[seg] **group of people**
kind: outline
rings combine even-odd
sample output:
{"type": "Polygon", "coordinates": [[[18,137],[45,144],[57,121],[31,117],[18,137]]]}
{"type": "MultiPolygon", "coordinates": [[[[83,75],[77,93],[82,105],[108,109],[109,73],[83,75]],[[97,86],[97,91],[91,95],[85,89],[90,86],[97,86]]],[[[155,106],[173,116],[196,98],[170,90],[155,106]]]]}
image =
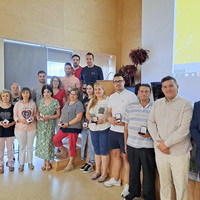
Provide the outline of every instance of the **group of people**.
{"type": "Polygon", "coordinates": [[[105,187],[121,186],[121,175],[122,163],[124,167],[124,174],[129,182],[124,188],[121,195],[127,200],[135,199],[141,197],[141,186],[143,190],[143,199],[148,200],[156,200],[155,192],[156,166],[158,170],[160,181],[160,195],[162,200],[171,199],[172,184],[175,185],[177,199],[188,199],[188,176],[191,145],[190,140],[190,132],[197,145],[198,155],[200,147],[200,103],[195,103],[193,119],[191,102],[178,96],[178,85],[175,79],[169,75],[161,80],[163,93],[166,97],[156,100],[153,104],[150,100],[151,88],[149,84],[140,84],[137,96],[126,89],[123,75],[118,73],[114,75],[113,82],[116,92],[108,97],[102,84],[96,80],[103,80],[103,74],[101,68],[93,64],[95,56],[91,53],[86,53],[87,64],[85,68],[80,67],[80,58],[77,54],[72,56],[73,68],[70,62],[65,64],[65,77],[61,78],[53,76],[49,85],[46,84],[46,74],[43,70],[38,72],[39,83],[31,90],[25,86],[19,93],[19,85],[14,83],[11,87],[12,93],[8,90],[3,90],[0,94],[0,173],[4,173],[4,155],[5,141],[7,146],[8,166],[10,171],[14,170],[13,140],[15,135],[19,143],[19,171],[23,171],[26,161],[30,170],[34,170],[33,159],[33,144],[35,136],[37,136],[35,155],[45,161],[41,170],[51,170],[51,162],[54,157],[63,158],[68,156],[68,151],[63,145],[63,139],[69,137],[69,162],[64,171],[68,172],[74,169],[73,161],[76,155],[76,145],[78,134],[82,132],[81,159],[86,161],[80,169],[84,174],[96,170],[90,179],[104,182],[105,187]],[[113,158],[114,177],[106,181],[110,157],[113,158]],[[140,174],[142,168],[143,174],[142,185],[140,174]],[[55,155],[55,145],[59,150],[55,155]],[[27,147],[27,161],[25,157],[27,147]]]}

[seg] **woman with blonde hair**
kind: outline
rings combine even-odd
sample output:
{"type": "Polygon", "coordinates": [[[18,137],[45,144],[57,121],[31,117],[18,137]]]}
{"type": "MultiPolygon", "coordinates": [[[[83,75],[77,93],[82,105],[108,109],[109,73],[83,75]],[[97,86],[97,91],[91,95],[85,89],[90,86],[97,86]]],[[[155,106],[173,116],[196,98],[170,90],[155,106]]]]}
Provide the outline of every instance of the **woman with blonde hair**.
{"type": "Polygon", "coordinates": [[[3,90],[0,94],[0,101],[2,101],[0,104],[0,173],[4,173],[4,156],[5,142],[6,144],[7,151],[8,163],[9,171],[14,171],[14,167],[13,166],[14,162],[13,159],[14,155],[13,151],[14,133],[14,127],[15,123],[13,117],[13,107],[15,107],[11,104],[12,98],[12,93],[8,90],[3,90]]]}
{"type": "Polygon", "coordinates": [[[89,121],[89,128],[91,132],[92,143],[93,143],[95,154],[96,172],[92,175],[91,179],[94,180],[100,177],[98,180],[99,182],[103,182],[106,180],[107,176],[107,171],[109,162],[108,141],[108,133],[110,125],[107,118],[108,98],[105,94],[105,91],[102,84],[98,82],[97,81],[94,85],[94,96],[90,101],[87,108],[86,115],[86,116],[89,121]],[[102,166],[102,175],[101,172],[101,164],[102,166]]]}
{"type": "Polygon", "coordinates": [[[26,87],[25,87],[21,89],[19,97],[20,101],[15,104],[14,109],[14,119],[16,123],[15,130],[15,135],[19,143],[19,156],[20,166],[18,170],[21,172],[24,170],[25,159],[26,153],[26,146],[27,148],[27,160],[30,171],[31,170],[35,169],[32,163],[33,159],[33,146],[34,140],[36,133],[36,107],[35,102],[31,101],[32,97],[32,93],[30,89],[26,87]]]}

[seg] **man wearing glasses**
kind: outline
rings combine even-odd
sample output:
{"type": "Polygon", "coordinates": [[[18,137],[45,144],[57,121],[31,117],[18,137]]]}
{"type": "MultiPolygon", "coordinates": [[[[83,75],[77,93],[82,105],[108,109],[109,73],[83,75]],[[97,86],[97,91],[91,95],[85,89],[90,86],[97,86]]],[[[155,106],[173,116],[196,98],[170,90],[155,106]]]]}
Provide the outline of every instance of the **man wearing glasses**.
{"type": "Polygon", "coordinates": [[[154,141],[154,145],[156,157],[156,161],[159,174],[160,182],[160,196],[163,200],[167,199],[171,199],[172,182],[174,184],[176,192],[176,199],[187,200],[188,198],[188,178],[190,155],[190,150],[192,149],[190,141],[189,129],[190,123],[192,116],[192,109],[191,102],[185,99],[178,96],[178,89],[177,80],[170,76],[166,76],[161,80],[162,84],[162,90],[165,96],[165,97],[157,100],[154,104],[150,113],[148,122],[148,126],[149,132],[154,141]]]}
{"type": "MultiPolygon", "coordinates": [[[[118,73],[114,75],[114,79],[113,81],[116,92],[109,97],[108,110],[108,119],[111,125],[111,126],[108,137],[108,146],[111,152],[111,157],[113,158],[114,164],[113,162],[114,170],[114,177],[112,178],[108,181],[103,184],[108,187],[115,186],[121,186],[120,171],[121,173],[122,164],[122,160],[120,159],[123,159],[124,166],[126,177],[126,181],[130,180],[129,179],[129,165],[127,157],[127,154],[125,153],[124,144],[124,123],[122,122],[122,118],[127,107],[131,104],[137,101],[137,98],[135,94],[125,89],[124,86],[125,84],[123,76],[118,73]]],[[[126,185],[124,190],[122,193],[123,196],[126,196],[128,193],[128,185],[126,185]]]]}

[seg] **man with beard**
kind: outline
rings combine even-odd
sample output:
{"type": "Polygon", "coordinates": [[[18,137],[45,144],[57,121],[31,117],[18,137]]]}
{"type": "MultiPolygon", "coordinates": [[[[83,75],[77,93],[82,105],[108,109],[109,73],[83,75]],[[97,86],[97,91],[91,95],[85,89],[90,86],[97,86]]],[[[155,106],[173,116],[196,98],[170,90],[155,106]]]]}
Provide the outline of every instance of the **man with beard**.
{"type": "Polygon", "coordinates": [[[78,88],[80,91],[80,82],[78,78],[74,76],[72,76],[72,67],[71,63],[66,63],[65,66],[64,71],[65,69],[65,74],[66,74],[65,76],[61,78],[61,81],[66,93],[66,97],[67,101],[71,100],[69,99],[69,95],[70,91],[74,88],[78,88]]]}
{"type": "Polygon", "coordinates": [[[42,70],[41,69],[38,73],[38,76],[39,84],[33,87],[32,90],[33,100],[36,104],[37,107],[40,100],[43,96],[42,95],[42,88],[45,84],[46,86],[46,72],[42,70]]]}
{"type": "Polygon", "coordinates": [[[79,79],[80,81],[81,79],[81,73],[82,67],[78,64],[80,64],[80,56],[76,54],[75,53],[72,57],[73,67],[72,71],[72,75],[73,75],[79,79]]]}
{"type": "Polygon", "coordinates": [[[82,84],[94,83],[98,80],[103,80],[103,73],[101,68],[100,67],[93,64],[94,62],[94,55],[92,53],[88,52],[86,55],[87,66],[84,67],[81,71],[81,78],[82,84]]]}

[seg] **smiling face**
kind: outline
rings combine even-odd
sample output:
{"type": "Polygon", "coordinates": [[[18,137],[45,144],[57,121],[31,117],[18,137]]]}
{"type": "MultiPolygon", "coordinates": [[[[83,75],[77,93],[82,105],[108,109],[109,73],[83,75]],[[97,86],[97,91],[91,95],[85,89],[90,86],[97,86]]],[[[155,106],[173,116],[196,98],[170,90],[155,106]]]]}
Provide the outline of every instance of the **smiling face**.
{"type": "Polygon", "coordinates": [[[79,66],[80,62],[79,57],[75,56],[74,56],[72,60],[73,64],[73,68],[74,66],[75,68],[79,66]]]}
{"type": "Polygon", "coordinates": [[[72,69],[70,65],[66,65],[65,68],[65,72],[66,76],[70,76],[72,72],[72,69]]]}
{"type": "Polygon", "coordinates": [[[44,84],[46,81],[46,75],[44,73],[40,73],[38,76],[38,79],[40,83],[44,84]]]}
{"type": "Polygon", "coordinates": [[[78,100],[78,96],[76,92],[75,91],[71,91],[70,94],[70,101],[77,101],[78,100]]]}
{"type": "Polygon", "coordinates": [[[94,59],[92,55],[86,55],[86,61],[88,66],[93,66],[94,59]]]}
{"type": "Polygon", "coordinates": [[[58,88],[59,86],[59,80],[56,78],[54,78],[52,84],[53,88],[58,88]]]}
{"type": "Polygon", "coordinates": [[[97,97],[98,98],[102,98],[104,94],[104,92],[103,88],[98,85],[94,86],[94,93],[97,97]]]}
{"type": "Polygon", "coordinates": [[[179,86],[173,81],[175,80],[168,80],[162,83],[162,91],[164,94],[167,100],[170,101],[175,98],[178,92],[178,90],[179,86]]]}
{"type": "Polygon", "coordinates": [[[86,88],[86,92],[88,95],[92,95],[94,92],[93,87],[90,85],[89,84],[86,88]]]}
{"type": "Polygon", "coordinates": [[[9,103],[11,99],[10,94],[7,92],[6,92],[2,94],[1,97],[3,103],[9,103]]]}
{"type": "Polygon", "coordinates": [[[52,92],[47,89],[45,89],[43,93],[44,98],[51,98],[52,93],[50,93],[52,92]]]}
{"type": "Polygon", "coordinates": [[[26,90],[22,92],[22,96],[23,100],[28,100],[30,96],[30,92],[27,90],[26,90]]]}

